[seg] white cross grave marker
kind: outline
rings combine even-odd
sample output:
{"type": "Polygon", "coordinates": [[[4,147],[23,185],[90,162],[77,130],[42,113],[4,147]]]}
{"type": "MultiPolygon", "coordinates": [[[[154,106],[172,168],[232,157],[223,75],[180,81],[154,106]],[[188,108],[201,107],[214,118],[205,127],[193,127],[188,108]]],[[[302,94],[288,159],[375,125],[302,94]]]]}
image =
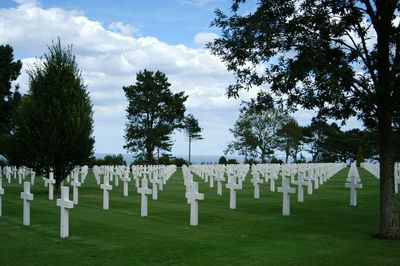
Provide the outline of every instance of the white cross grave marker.
{"type": "Polygon", "coordinates": [[[285,216],[289,216],[290,214],[290,193],[295,193],[296,191],[296,189],[290,187],[290,178],[283,178],[282,187],[278,187],[278,192],[279,192],[283,193],[283,202],[282,215],[285,216]]]}
{"type": "Polygon", "coordinates": [[[52,172],[49,173],[49,178],[45,178],[45,182],[46,186],[48,186],[49,191],[48,192],[48,196],[49,200],[53,200],[54,196],[54,185],[56,182],[54,179],[54,173],[52,172]]]}
{"type": "Polygon", "coordinates": [[[356,182],[356,177],[354,176],[352,176],[351,180],[349,183],[345,183],[345,186],[346,188],[350,188],[350,206],[352,207],[356,207],[357,205],[357,189],[361,189],[362,188],[362,184],[356,182]]]}
{"type": "Polygon", "coordinates": [[[73,180],[72,184],[73,188],[73,201],[76,206],[78,203],[78,189],[81,185],[81,182],[79,182],[79,177],[78,173],[74,173],[73,176],[73,180]]]}
{"type": "Polygon", "coordinates": [[[33,199],[33,195],[34,194],[30,193],[30,182],[24,182],[24,192],[21,192],[20,196],[23,201],[23,225],[28,226],[30,225],[30,201],[34,200],[33,199]]]}
{"type": "Polygon", "coordinates": [[[230,189],[230,209],[236,209],[236,191],[237,189],[241,189],[241,187],[240,185],[236,183],[236,177],[232,175],[233,176],[230,176],[228,184],[226,184],[226,188],[230,189]]]}
{"type": "Polygon", "coordinates": [[[35,181],[35,174],[36,174],[31,168],[30,172],[31,182],[32,187],[33,186],[35,181]]]}
{"type": "Polygon", "coordinates": [[[129,181],[131,181],[131,178],[129,176],[129,171],[126,171],[124,176],[122,180],[123,180],[123,196],[127,197],[128,195],[128,189],[129,181]]]}
{"type": "Polygon", "coordinates": [[[57,199],[56,203],[58,207],[60,207],[61,212],[60,221],[60,237],[63,238],[67,238],[69,235],[69,209],[72,209],[74,205],[73,201],[69,200],[69,187],[64,186],[62,187],[61,188],[61,199],[57,199]]]}
{"type": "Polygon", "coordinates": [[[142,187],[140,188],[138,188],[138,193],[142,194],[141,195],[141,216],[144,217],[148,215],[148,200],[147,196],[152,194],[152,190],[148,188],[148,180],[146,177],[142,179],[142,187]]]}
{"type": "Polygon", "coordinates": [[[193,181],[190,185],[189,192],[186,192],[186,197],[189,204],[191,205],[190,210],[190,225],[195,226],[199,225],[198,224],[198,200],[204,200],[204,194],[199,193],[198,190],[198,183],[193,181]]]}
{"type": "Polygon", "coordinates": [[[253,178],[251,180],[252,184],[253,182],[254,190],[254,197],[255,199],[259,199],[260,197],[260,193],[259,184],[263,183],[263,180],[259,178],[259,173],[255,171],[253,174],[253,178]]]}
{"type": "Polygon", "coordinates": [[[223,171],[222,173],[218,173],[216,177],[217,185],[217,193],[218,195],[222,195],[222,181],[224,181],[225,180],[223,171]]]}
{"type": "Polygon", "coordinates": [[[2,179],[0,175],[0,216],[2,216],[2,195],[4,195],[4,190],[2,186],[2,179]]]}
{"type": "Polygon", "coordinates": [[[303,173],[299,173],[298,176],[298,180],[293,183],[298,185],[298,202],[304,202],[304,193],[303,186],[306,186],[307,184],[304,180],[303,173]]]}
{"type": "Polygon", "coordinates": [[[158,198],[158,186],[162,181],[159,179],[158,178],[157,174],[155,174],[152,179],[151,181],[152,185],[152,198],[153,200],[157,200],[158,198]]]}
{"type": "Polygon", "coordinates": [[[104,176],[104,184],[103,184],[100,186],[103,191],[103,208],[104,210],[108,210],[109,208],[109,191],[112,190],[112,185],[109,184],[109,175],[107,172],[104,176]]]}

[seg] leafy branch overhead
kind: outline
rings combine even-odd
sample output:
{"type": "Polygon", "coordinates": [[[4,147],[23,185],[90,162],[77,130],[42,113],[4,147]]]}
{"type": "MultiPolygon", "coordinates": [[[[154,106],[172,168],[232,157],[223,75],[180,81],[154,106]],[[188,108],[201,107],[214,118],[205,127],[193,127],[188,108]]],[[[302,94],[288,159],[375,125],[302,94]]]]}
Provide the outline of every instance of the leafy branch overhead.
{"type": "Polygon", "coordinates": [[[400,109],[398,102],[400,98],[400,34],[399,17],[400,5],[398,0],[334,0],[285,0],[259,1],[257,8],[254,12],[247,12],[241,8],[246,0],[234,0],[231,9],[231,15],[226,15],[220,9],[215,12],[216,18],[211,24],[221,29],[221,37],[208,44],[208,48],[225,62],[227,69],[235,74],[236,82],[228,87],[228,96],[237,97],[240,90],[249,89],[254,86],[268,86],[269,92],[275,94],[293,110],[299,107],[317,110],[319,117],[343,120],[356,116],[364,122],[365,126],[378,131],[380,167],[381,205],[379,235],[384,238],[395,239],[400,238],[400,232],[394,192],[394,149],[392,145],[396,133],[399,129],[400,109]]]}

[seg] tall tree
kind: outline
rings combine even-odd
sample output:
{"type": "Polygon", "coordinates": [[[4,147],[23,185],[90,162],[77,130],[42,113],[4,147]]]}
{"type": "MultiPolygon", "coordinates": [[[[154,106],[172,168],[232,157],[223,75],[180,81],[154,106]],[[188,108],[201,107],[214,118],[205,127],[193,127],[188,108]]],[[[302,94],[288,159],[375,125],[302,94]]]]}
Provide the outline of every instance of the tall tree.
{"type": "Polygon", "coordinates": [[[166,75],[159,71],[153,72],[146,70],[137,73],[135,85],[124,86],[123,89],[128,100],[127,115],[128,121],[126,125],[125,136],[126,145],[123,147],[135,154],[136,158],[144,157],[146,163],[150,164],[154,163],[154,152],[156,148],[169,151],[172,147],[171,134],[176,129],[183,128],[183,124],[184,114],[186,109],[184,103],[187,99],[183,92],[173,93],[170,89],[171,84],[169,83],[166,75]]]}
{"type": "Polygon", "coordinates": [[[18,91],[18,86],[16,86],[14,91],[12,91],[12,81],[16,80],[20,74],[22,64],[20,60],[14,61],[13,48],[9,45],[0,45],[0,115],[0,154],[4,153],[2,142],[5,138],[5,134],[8,134],[11,118],[12,109],[18,104],[21,96],[18,91]]]}
{"type": "Polygon", "coordinates": [[[189,158],[188,162],[190,166],[191,162],[191,142],[196,140],[200,140],[204,138],[201,135],[202,128],[199,126],[199,122],[191,113],[184,118],[184,131],[187,137],[188,137],[189,147],[189,158]]]}
{"type": "Polygon", "coordinates": [[[280,96],[286,96],[285,100],[290,107],[302,106],[308,109],[317,109],[320,116],[330,117],[336,119],[346,119],[352,116],[362,119],[367,127],[374,127],[378,128],[380,167],[380,219],[379,236],[388,239],[398,239],[400,235],[394,190],[394,150],[392,145],[394,128],[400,116],[400,106],[398,102],[400,95],[400,30],[398,21],[400,6],[398,0],[286,0],[260,1],[255,12],[240,15],[243,0],[234,0],[231,9],[232,15],[228,16],[219,10],[216,11],[216,18],[212,24],[222,29],[222,35],[208,47],[227,64],[228,69],[236,73],[236,83],[228,88],[228,95],[237,96],[240,89],[248,89],[254,85],[271,84],[271,91],[280,96]]]}
{"type": "Polygon", "coordinates": [[[302,127],[298,125],[297,121],[294,118],[290,117],[287,123],[285,123],[277,133],[280,138],[279,141],[279,149],[285,151],[285,163],[289,163],[288,162],[289,155],[293,157],[294,162],[297,162],[297,156],[301,149],[303,137],[303,131],[302,127]]]}
{"type": "Polygon", "coordinates": [[[92,135],[93,130],[92,107],[88,93],[73,53],[72,46],[62,47],[60,39],[49,47],[41,61],[36,63],[28,73],[29,77],[29,91],[22,99],[22,101],[15,114],[15,118],[13,122],[12,134],[9,139],[6,157],[12,162],[19,165],[23,164],[34,169],[40,173],[46,173],[52,168],[55,174],[57,188],[75,166],[85,163],[93,152],[94,139],[92,135]]]}
{"type": "Polygon", "coordinates": [[[263,111],[259,111],[254,109],[249,109],[243,108],[241,113],[238,119],[235,123],[233,129],[229,129],[234,136],[234,140],[229,143],[226,152],[232,153],[236,151],[241,155],[245,155],[247,159],[260,159],[262,163],[266,162],[269,157],[274,154],[274,150],[279,146],[279,140],[278,133],[286,122],[288,118],[282,110],[273,108],[267,109],[263,111]]]}

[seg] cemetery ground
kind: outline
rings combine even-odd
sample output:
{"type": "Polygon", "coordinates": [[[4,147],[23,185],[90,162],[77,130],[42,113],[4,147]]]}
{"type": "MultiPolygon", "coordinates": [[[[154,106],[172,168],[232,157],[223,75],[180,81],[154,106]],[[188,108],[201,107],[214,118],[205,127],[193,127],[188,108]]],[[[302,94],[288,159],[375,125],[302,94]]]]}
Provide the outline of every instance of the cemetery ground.
{"type": "MultiPolygon", "coordinates": [[[[48,200],[48,190],[44,187],[42,177],[36,177],[35,185],[31,189],[35,199],[31,202],[31,227],[22,227],[22,202],[20,195],[23,186],[14,180],[9,185],[4,178],[3,215],[0,219],[0,265],[87,265],[91,264],[106,265],[142,265],[151,264],[212,265],[330,265],[334,264],[351,265],[400,265],[400,241],[390,241],[377,239],[371,236],[378,231],[379,199],[379,181],[365,170],[358,168],[364,188],[358,190],[358,207],[349,207],[350,192],[344,186],[349,168],[345,168],[325,183],[311,195],[305,194],[304,203],[298,203],[296,194],[291,194],[291,216],[282,216],[282,193],[269,191],[269,184],[261,184],[261,199],[253,199],[253,187],[248,174],[242,190],[237,191],[237,210],[229,210],[229,190],[224,188],[223,197],[216,195],[216,187],[210,188],[197,175],[194,180],[199,182],[199,192],[205,194],[205,200],[199,202],[199,227],[189,226],[190,205],[186,201],[181,168],[177,171],[159,193],[157,202],[149,198],[149,217],[140,218],[140,195],[133,186],[134,182],[130,182],[128,197],[123,197],[123,186],[122,182],[110,192],[110,210],[102,210],[102,192],[91,172],[79,191],[79,204],[70,210],[70,237],[64,240],[59,238],[60,209],[56,205],[57,194],[52,202],[48,200]]],[[[396,206],[400,206],[399,195],[396,206]]]]}

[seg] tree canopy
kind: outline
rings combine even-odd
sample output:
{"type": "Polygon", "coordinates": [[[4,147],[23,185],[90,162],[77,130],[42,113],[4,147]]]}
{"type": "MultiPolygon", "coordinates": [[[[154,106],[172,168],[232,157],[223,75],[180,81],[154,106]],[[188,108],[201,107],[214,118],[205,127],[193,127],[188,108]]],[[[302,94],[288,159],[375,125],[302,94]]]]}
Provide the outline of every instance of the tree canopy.
{"type": "Polygon", "coordinates": [[[244,155],[248,161],[250,159],[254,160],[258,159],[263,163],[274,154],[274,150],[278,148],[279,144],[279,138],[278,134],[288,119],[287,115],[279,108],[270,108],[259,112],[257,109],[243,107],[241,111],[240,115],[233,128],[230,130],[234,137],[234,140],[229,143],[226,150],[226,153],[231,153],[235,151],[239,152],[240,155],[244,155]]]}
{"type": "Polygon", "coordinates": [[[155,162],[154,157],[154,150],[159,149],[169,151],[172,146],[171,135],[175,129],[183,128],[183,124],[184,114],[186,110],[184,103],[187,99],[183,92],[173,93],[170,88],[171,84],[169,83],[166,75],[159,71],[154,72],[146,70],[140,71],[136,76],[136,84],[122,87],[128,100],[127,115],[127,120],[125,132],[125,144],[124,148],[131,152],[138,158],[143,157],[146,163],[151,164],[155,162]]]}
{"type": "Polygon", "coordinates": [[[13,116],[12,130],[8,140],[6,156],[10,163],[17,165],[23,165],[34,168],[37,172],[43,174],[53,169],[55,176],[57,187],[76,165],[86,163],[93,151],[94,139],[92,135],[93,130],[92,107],[88,93],[73,53],[72,46],[62,47],[60,40],[49,46],[41,61],[37,62],[28,73],[29,79],[29,91],[23,97],[20,105],[13,116]]]}
{"type": "Polygon", "coordinates": [[[183,122],[184,124],[184,131],[187,137],[188,137],[189,147],[189,165],[191,162],[191,142],[196,140],[200,140],[204,138],[201,135],[202,128],[199,125],[199,123],[197,119],[191,114],[190,114],[185,117],[183,122]]]}
{"type": "Polygon", "coordinates": [[[2,141],[9,132],[10,128],[9,128],[11,120],[12,115],[12,111],[18,104],[20,100],[21,96],[18,91],[18,85],[13,92],[12,89],[12,82],[16,80],[20,74],[22,64],[20,60],[14,61],[13,48],[9,45],[0,45],[0,115],[0,154],[4,153],[2,141]]]}
{"type": "Polygon", "coordinates": [[[376,129],[379,137],[380,179],[380,220],[379,237],[391,239],[398,239],[400,235],[394,192],[394,150],[392,146],[394,132],[398,131],[400,111],[398,100],[400,96],[400,34],[398,21],[400,6],[397,0],[378,1],[380,0],[286,0],[260,1],[255,12],[242,12],[241,7],[245,0],[233,0],[230,16],[217,9],[215,21],[211,24],[221,29],[223,35],[207,46],[226,63],[228,69],[236,74],[236,83],[228,87],[228,95],[236,97],[241,89],[269,85],[269,92],[277,96],[292,109],[300,107],[318,110],[318,116],[344,120],[354,116],[362,119],[367,127],[376,129]]]}

